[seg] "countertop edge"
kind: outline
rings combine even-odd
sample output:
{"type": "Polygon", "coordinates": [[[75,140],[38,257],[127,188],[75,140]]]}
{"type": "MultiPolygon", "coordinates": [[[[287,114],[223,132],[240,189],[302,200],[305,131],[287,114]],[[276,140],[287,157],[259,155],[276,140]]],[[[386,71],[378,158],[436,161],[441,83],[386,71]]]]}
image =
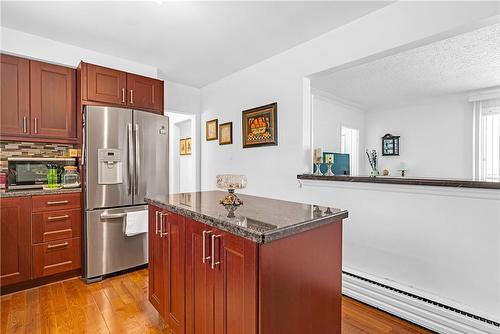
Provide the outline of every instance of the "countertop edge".
{"type": "Polygon", "coordinates": [[[259,233],[240,228],[239,226],[235,225],[230,228],[223,222],[221,222],[216,218],[192,211],[187,208],[176,206],[178,205],[169,204],[146,197],[145,203],[157,206],[187,217],[199,222],[224,231],[247,239],[260,244],[264,244],[310,230],[324,225],[342,220],[348,217],[348,211],[344,210],[330,216],[314,219],[274,231],[266,233],[259,233]]]}
{"type": "Polygon", "coordinates": [[[73,193],[82,193],[82,188],[60,188],[62,189],[50,190],[35,189],[17,190],[13,190],[5,192],[0,192],[0,198],[10,198],[23,197],[34,196],[49,195],[53,195],[73,193]]]}
{"type": "Polygon", "coordinates": [[[425,186],[445,187],[454,188],[467,188],[500,190],[500,182],[488,182],[484,181],[462,180],[436,179],[430,179],[402,178],[380,177],[358,176],[320,176],[309,174],[300,174],[296,176],[298,180],[310,180],[321,181],[346,182],[367,183],[390,184],[425,186]]]}

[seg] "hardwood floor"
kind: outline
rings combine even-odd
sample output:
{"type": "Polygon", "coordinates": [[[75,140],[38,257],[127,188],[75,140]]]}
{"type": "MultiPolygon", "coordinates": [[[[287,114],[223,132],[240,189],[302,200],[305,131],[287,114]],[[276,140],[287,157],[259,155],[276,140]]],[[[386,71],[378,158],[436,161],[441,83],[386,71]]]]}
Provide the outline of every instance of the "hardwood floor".
{"type": "MultiPolygon", "coordinates": [[[[148,270],[144,269],[108,279],[88,286],[78,279],[73,279],[19,292],[1,297],[1,322],[0,333],[105,333],[168,333],[168,329],[147,299],[148,270]]],[[[342,307],[343,334],[378,333],[432,333],[428,331],[373,308],[343,296],[342,307]]]]}

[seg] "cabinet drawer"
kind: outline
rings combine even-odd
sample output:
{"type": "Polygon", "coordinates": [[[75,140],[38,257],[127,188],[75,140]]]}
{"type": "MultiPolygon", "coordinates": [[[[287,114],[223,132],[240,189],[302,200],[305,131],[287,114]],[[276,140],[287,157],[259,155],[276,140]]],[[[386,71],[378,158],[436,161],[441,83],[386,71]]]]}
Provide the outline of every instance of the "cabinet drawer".
{"type": "Polygon", "coordinates": [[[80,238],[74,238],[72,239],[68,239],[40,244],[32,246],[33,252],[33,274],[34,278],[42,277],[73,270],[81,267],[81,256],[80,258],[81,249],[80,238]]]}
{"type": "Polygon", "coordinates": [[[80,193],[71,193],[67,194],[44,195],[32,197],[32,212],[39,212],[56,210],[69,209],[79,209],[81,206],[80,197],[80,193]]]}
{"type": "Polygon", "coordinates": [[[76,210],[54,211],[36,213],[32,215],[32,244],[71,238],[80,237],[81,233],[81,209],[74,209],[76,210]]]}

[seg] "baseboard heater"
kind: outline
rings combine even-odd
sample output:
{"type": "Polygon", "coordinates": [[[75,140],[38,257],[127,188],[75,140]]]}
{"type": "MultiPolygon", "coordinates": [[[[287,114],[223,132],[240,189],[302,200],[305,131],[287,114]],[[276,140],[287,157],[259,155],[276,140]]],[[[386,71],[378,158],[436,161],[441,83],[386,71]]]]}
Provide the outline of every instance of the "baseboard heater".
{"type": "Polygon", "coordinates": [[[462,311],[457,309],[374,281],[345,271],[343,271],[343,286],[342,290],[343,294],[418,325],[436,332],[446,334],[461,334],[465,333],[470,334],[482,334],[487,333],[496,334],[500,334],[500,323],[462,311]]]}

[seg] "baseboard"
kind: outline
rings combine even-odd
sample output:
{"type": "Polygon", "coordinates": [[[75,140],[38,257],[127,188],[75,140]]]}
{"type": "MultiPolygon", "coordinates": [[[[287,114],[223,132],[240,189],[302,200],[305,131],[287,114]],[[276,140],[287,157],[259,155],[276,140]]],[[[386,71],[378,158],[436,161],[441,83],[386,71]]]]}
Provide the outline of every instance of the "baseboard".
{"type": "Polygon", "coordinates": [[[343,286],[342,290],[343,294],[389,313],[423,327],[440,333],[453,334],[482,334],[486,333],[493,334],[500,334],[500,324],[492,320],[480,317],[474,315],[403,291],[371,280],[355,274],[347,272],[343,272],[343,286]]]}

